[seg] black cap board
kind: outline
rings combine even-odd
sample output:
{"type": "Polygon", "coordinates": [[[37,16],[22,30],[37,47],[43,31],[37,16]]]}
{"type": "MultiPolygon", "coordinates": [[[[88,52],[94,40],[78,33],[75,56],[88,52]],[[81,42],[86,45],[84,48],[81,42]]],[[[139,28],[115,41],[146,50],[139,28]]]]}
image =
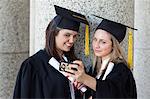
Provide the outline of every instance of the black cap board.
{"type": "Polygon", "coordinates": [[[88,22],[85,16],[79,13],[69,10],[65,8],[60,7],[56,5],[54,5],[57,16],[54,18],[54,20],[56,23],[57,27],[65,29],[68,29],[73,30],[78,32],[79,31],[80,23],[83,23],[88,25],[88,22]]]}
{"type": "Polygon", "coordinates": [[[132,29],[137,30],[137,29],[124,25],[123,24],[112,21],[99,16],[93,15],[99,18],[103,19],[96,29],[97,31],[97,29],[101,29],[106,31],[110,33],[120,42],[125,38],[127,28],[131,28],[132,29]]]}

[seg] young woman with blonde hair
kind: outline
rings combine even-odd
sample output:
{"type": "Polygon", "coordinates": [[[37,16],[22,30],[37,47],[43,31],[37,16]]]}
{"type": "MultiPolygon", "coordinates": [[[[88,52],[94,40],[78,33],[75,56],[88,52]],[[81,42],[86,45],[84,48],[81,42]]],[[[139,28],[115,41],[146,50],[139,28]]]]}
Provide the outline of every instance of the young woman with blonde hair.
{"type": "MultiPolygon", "coordinates": [[[[86,93],[86,98],[94,98],[98,99],[111,98],[115,99],[116,98],[137,98],[136,86],[134,78],[132,73],[128,67],[128,66],[119,43],[124,39],[126,32],[126,26],[123,25],[106,19],[103,19],[101,23],[97,27],[93,37],[92,45],[94,53],[94,63],[90,70],[90,74],[85,73],[84,68],[83,62],[77,60],[73,62],[79,65],[77,69],[77,71],[69,70],[68,71],[72,73],[73,73],[72,77],[76,78],[77,81],[86,85],[89,90],[86,93]]],[[[74,64],[70,66],[74,67],[74,64]]]]}

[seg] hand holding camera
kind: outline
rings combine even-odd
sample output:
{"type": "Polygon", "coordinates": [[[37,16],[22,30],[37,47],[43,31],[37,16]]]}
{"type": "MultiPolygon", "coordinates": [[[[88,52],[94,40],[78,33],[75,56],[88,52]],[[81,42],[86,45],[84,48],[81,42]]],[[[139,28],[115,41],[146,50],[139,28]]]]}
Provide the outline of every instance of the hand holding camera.
{"type": "MultiPolygon", "coordinates": [[[[60,69],[59,67],[60,71],[62,71],[67,72],[68,76],[68,79],[74,83],[80,83],[77,81],[81,78],[79,77],[82,77],[78,75],[80,75],[80,73],[84,72],[83,69],[84,71],[84,67],[82,63],[83,62],[78,61],[74,61],[73,63],[61,62],[60,65],[60,69]],[[79,78],[78,80],[77,79],[75,78],[79,78]],[[77,63],[79,62],[79,64],[77,63]],[[81,65],[83,66],[80,66],[81,65]]],[[[79,89],[83,92],[85,92],[87,90],[84,84],[82,84],[77,88],[79,89]]]]}
{"type": "MultiPolygon", "coordinates": [[[[53,57],[49,60],[49,64],[52,66],[61,73],[65,76],[73,83],[75,83],[75,78],[71,76],[68,77],[66,74],[68,72],[68,74],[71,73],[70,74],[74,75],[73,72],[73,71],[77,71],[78,69],[78,67],[79,65],[75,63],[71,63],[63,62],[60,63],[53,57]],[[68,70],[70,71],[69,73],[68,70]]],[[[82,84],[78,89],[82,91],[83,92],[84,92],[88,89],[82,84]]]]}

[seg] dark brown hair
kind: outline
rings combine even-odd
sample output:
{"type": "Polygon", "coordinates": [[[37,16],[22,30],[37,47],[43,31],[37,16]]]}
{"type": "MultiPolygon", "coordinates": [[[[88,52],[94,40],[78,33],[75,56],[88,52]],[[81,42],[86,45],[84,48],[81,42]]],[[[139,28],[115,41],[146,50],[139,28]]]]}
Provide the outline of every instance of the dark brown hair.
{"type": "MultiPolygon", "coordinates": [[[[57,27],[57,26],[54,20],[52,20],[48,25],[46,29],[46,43],[45,47],[46,51],[50,57],[54,57],[58,60],[61,60],[62,57],[60,57],[56,49],[55,38],[58,34],[61,29],[57,27]]],[[[67,59],[68,57],[70,61],[72,61],[76,59],[77,59],[74,53],[74,47],[73,47],[69,50],[71,51],[65,52],[64,53],[66,57],[67,55],[67,59]]]]}

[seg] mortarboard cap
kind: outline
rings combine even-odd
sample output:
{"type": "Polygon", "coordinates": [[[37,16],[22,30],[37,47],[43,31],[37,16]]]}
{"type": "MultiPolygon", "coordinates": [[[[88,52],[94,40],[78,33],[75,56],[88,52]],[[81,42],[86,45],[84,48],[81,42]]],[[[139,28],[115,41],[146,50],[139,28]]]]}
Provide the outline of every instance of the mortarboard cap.
{"type": "Polygon", "coordinates": [[[82,23],[86,24],[85,33],[85,55],[88,56],[89,54],[89,24],[85,16],[79,13],[69,10],[65,8],[64,8],[54,5],[56,12],[57,15],[54,19],[54,20],[56,23],[57,27],[65,29],[68,29],[73,30],[78,32],[79,31],[80,23],[82,23]]]}
{"type": "Polygon", "coordinates": [[[65,29],[68,29],[73,30],[78,32],[79,30],[80,23],[84,23],[88,25],[88,22],[85,16],[79,13],[69,10],[65,8],[64,8],[54,5],[57,16],[54,18],[54,20],[56,23],[57,27],[65,29]]]}
{"type": "Polygon", "coordinates": [[[125,38],[126,34],[127,27],[135,30],[138,30],[131,27],[124,25],[120,23],[119,23],[106,19],[105,18],[94,15],[95,16],[99,18],[103,19],[101,23],[100,23],[96,29],[97,31],[97,29],[101,29],[106,31],[112,34],[119,42],[119,43],[125,38]]]}

